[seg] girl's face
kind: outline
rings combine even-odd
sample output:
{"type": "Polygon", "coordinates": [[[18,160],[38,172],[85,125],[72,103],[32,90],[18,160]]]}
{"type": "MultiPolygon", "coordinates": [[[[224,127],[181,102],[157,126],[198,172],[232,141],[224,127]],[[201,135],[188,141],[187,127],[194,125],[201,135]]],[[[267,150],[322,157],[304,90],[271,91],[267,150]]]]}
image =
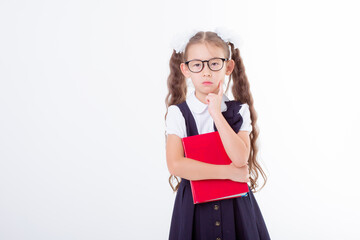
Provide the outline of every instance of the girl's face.
{"type": "MultiPolygon", "coordinates": [[[[216,71],[212,71],[209,67],[205,61],[202,71],[196,73],[192,72],[188,68],[185,63],[181,63],[180,67],[182,72],[186,78],[191,78],[193,84],[197,92],[201,95],[206,95],[209,93],[218,93],[218,86],[220,81],[225,79],[225,75],[230,75],[233,70],[235,65],[233,60],[231,58],[229,61],[225,61],[223,66],[221,70],[216,71]]],[[[188,49],[188,57],[187,61],[194,60],[194,59],[201,60],[208,60],[214,58],[225,58],[225,54],[221,48],[209,44],[201,43],[192,45],[188,49]]]]}

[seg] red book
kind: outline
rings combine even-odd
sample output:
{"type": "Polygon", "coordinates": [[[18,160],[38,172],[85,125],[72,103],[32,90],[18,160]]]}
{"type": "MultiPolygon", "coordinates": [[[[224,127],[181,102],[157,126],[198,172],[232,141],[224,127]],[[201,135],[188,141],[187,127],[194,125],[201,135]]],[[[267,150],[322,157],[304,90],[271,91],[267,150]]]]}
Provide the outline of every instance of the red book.
{"type": "MultiPolygon", "coordinates": [[[[229,165],[232,161],[228,156],[223,145],[218,131],[196,135],[182,138],[182,142],[186,158],[189,158],[207,163],[221,165],[229,165]]],[[[229,179],[207,179],[205,180],[190,180],[190,182],[194,204],[238,197],[246,195],[249,191],[249,188],[246,182],[236,182],[229,179]]]]}

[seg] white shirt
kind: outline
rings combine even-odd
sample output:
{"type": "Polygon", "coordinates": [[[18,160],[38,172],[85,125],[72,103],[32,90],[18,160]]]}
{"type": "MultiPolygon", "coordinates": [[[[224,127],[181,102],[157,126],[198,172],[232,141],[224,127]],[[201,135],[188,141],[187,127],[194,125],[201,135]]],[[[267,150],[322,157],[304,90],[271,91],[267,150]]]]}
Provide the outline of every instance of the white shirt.
{"type": "MultiPolygon", "coordinates": [[[[207,133],[214,132],[214,122],[208,110],[208,105],[200,101],[195,95],[195,90],[187,96],[186,101],[192,114],[193,115],[198,129],[198,133],[203,134],[207,133]]],[[[175,134],[181,138],[187,137],[185,120],[178,106],[174,105],[170,105],[168,108],[168,113],[166,117],[166,135],[171,134],[175,134]]],[[[247,103],[243,103],[239,111],[243,119],[243,122],[240,131],[248,131],[250,135],[252,128],[249,107],[247,103]]],[[[224,101],[229,101],[229,99],[224,93],[223,95],[221,105],[221,112],[227,111],[227,107],[224,101]]]]}

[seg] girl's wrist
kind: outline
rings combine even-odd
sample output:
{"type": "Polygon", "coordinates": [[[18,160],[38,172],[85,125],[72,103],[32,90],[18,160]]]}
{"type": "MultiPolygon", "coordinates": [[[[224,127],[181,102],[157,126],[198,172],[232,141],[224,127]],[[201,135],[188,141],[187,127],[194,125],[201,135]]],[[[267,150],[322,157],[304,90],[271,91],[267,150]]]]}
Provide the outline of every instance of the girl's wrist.
{"type": "Polygon", "coordinates": [[[222,113],[220,112],[218,112],[214,114],[213,113],[212,117],[214,121],[219,121],[217,120],[221,118],[224,117],[222,113]]]}

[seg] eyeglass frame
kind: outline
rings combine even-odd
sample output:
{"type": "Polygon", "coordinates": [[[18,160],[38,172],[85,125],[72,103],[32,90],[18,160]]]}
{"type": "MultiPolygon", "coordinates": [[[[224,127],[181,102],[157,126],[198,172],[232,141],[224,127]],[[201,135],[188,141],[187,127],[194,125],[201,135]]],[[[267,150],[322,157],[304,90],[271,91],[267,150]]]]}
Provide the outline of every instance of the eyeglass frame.
{"type": "Polygon", "coordinates": [[[229,60],[229,58],[224,58],[214,57],[216,58],[212,58],[208,60],[193,59],[185,62],[186,65],[190,71],[194,73],[198,73],[202,71],[203,70],[205,65],[204,62],[207,62],[207,64],[210,70],[213,71],[220,71],[224,66],[224,62],[229,60]],[[202,63],[202,67],[200,71],[196,72],[191,71],[189,65],[187,64],[192,61],[201,61],[202,63]],[[209,64],[209,60],[210,61],[214,59],[221,59],[222,61],[222,67],[220,69],[216,70],[212,70],[209,64]]]}

